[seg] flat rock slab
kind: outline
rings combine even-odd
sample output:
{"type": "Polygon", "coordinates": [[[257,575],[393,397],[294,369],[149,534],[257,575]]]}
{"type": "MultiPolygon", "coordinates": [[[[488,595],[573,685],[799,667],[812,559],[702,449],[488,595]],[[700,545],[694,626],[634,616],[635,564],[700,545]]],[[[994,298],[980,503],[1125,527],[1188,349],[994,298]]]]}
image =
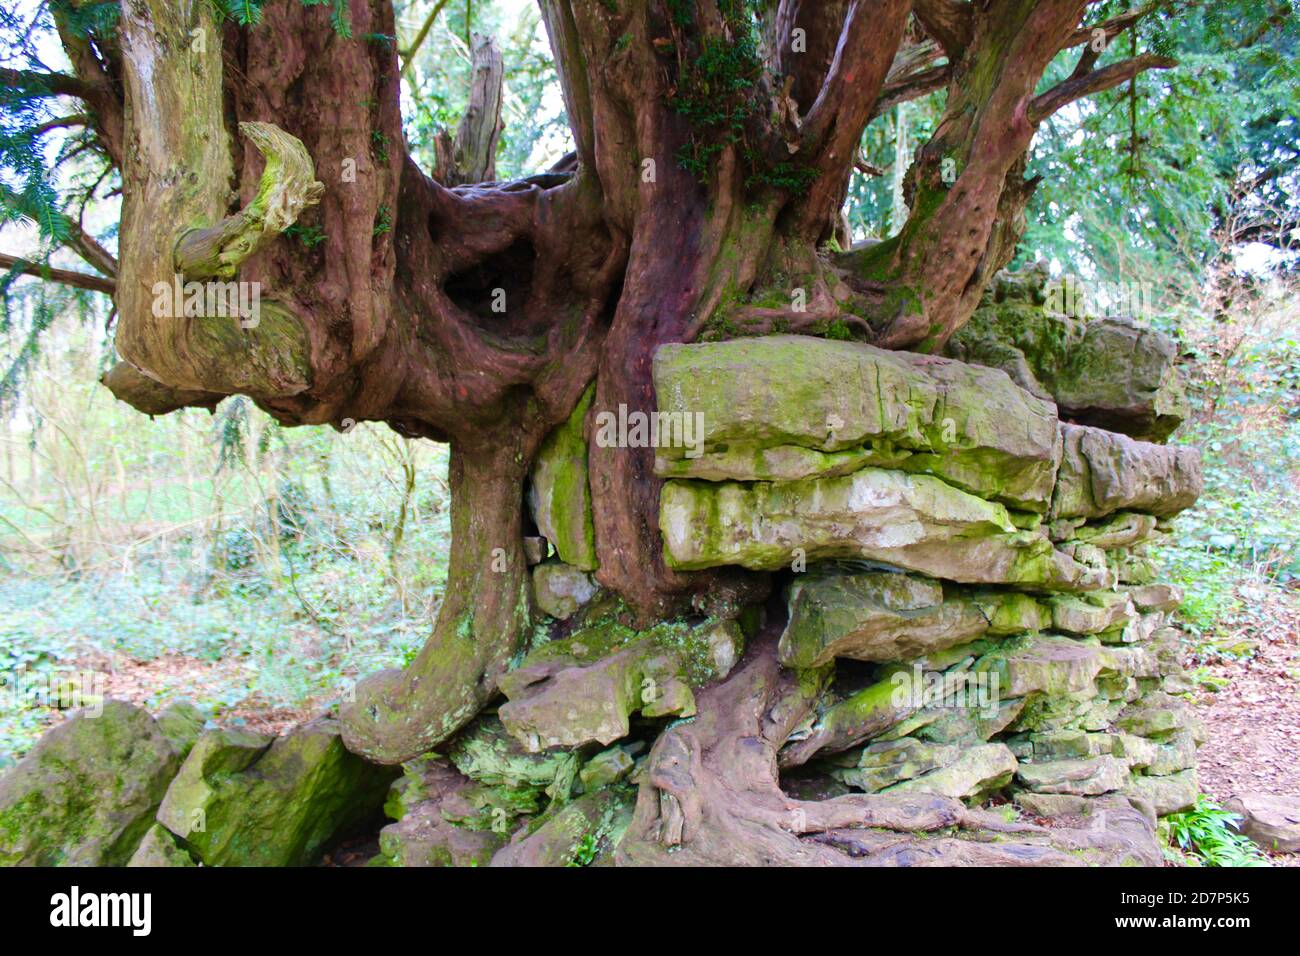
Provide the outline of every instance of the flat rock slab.
{"type": "Polygon", "coordinates": [[[703,445],[693,448],[660,442],[655,471],[663,476],[745,480],[793,479],[842,473],[862,464],[883,464],[940,477],[956,487],[1030,511],[1044,511],[1050,498],[1059,452],[1055,406],[1016,386],[1004,372],[940,358],[878,349],[867,344],[800,336],[778,335],[690,345],[664,345],[656,352],[653,371],[659,411],[670,416],[701,416],[703,445]]]}
{"type": "Polygon", "coordinates": [[[793,581],[789,595],[790,618],[779,645],[780,660],[787,666],[801,668],[819,666],[837,657],[879,662],[910,659],[969,641],[989,629],[989,619],[973,600],[954,597],[945,601],[944,587],[937,581],[887,571],[840,575],[813,575],[793,581]]]}
{"type": "Polygon", "coordinates": [[[717,482],[673,480],[666,483],[661,496],[660,522],[670,566],[690,570],[734,564],[757,570],[777,570],[798,561],[851,558],[875,561],[961,583],[1011,584],[1048,590],[1094,590],[1109,583],[1105,570],[1083,565],[1054,548],[1044,533],[1017,529],[1003,505],[989,502],[930,477],[867,467],[845,477],[784,482],[717,482]]]}
{"type": "Polygon", "coordinates": [[[1087,320],[1054,313],[1041,305],[1018,298],[983,305],[949,342],[947,350],[953,357],[1005,370],[1020,385],[1035,394],[1055,400],[1064,415],[1084,424],[1107,428],[1145,439],[1164,440],[1190,413],[1177,371],[1178,347],[1169,336],[1124,317],[1103,317],[1087,320]]]}
{"type": "Polygon", "coordinates": [[[1194,504],[1203,487],[1200,451],[1191,447],[1162,445],[1134,440],[1124,435],[1085,426],[1062,423],[1062,454],[1051,511],[1055,518],[1100,518],[1118,511],[1136,511],[1159,517],[1173,516],[1194,504]]]}
{"type": "Polygon", "coordinates": [[[1224,808],[1243,817],[1238,829],[1264,849],[1291,854],[1300,852],[1300,795],[1273,795],[1258,793],[1246,793],[1229,798],[1224,808]]]}

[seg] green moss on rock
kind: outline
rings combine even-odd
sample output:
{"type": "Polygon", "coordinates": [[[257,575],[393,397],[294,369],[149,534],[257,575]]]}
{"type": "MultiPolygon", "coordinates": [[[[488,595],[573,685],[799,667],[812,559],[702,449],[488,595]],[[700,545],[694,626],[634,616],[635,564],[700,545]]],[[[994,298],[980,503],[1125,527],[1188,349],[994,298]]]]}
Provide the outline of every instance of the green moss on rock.
{"type": "Polygon", "coordinates": [[[561,561],[585,571],[592,571],[598,568],[588,475],[587,445],[584,435],[585,418],[594,398],[595,388],[594,382],[583,395],[570,417],[548,436],[539,451],[530,475],[529,504],[538,529],[552,543],[561,561]]]}
{"type": "Polygon", "coordinates": [[[77,866],[120,866],[127,863],[153,822],[154,814],[182,759],[175,745],[146,711],[125,702],[108,700],[99,712],[90,708],[78,712],[46,733],[29,753],[0,779],[0,865],[77,866]]]}
{"type": "Polygon", "coordinates": [[[315,863],[330,841],[378,810],[398,769],[370,764],[345,750],[334,721],[322,717],[277,738],[231,731],[209,731],[198,739],[158,810],[158,821],[182,840],[190,853],[208,866],[303,866],[315,863]]]}

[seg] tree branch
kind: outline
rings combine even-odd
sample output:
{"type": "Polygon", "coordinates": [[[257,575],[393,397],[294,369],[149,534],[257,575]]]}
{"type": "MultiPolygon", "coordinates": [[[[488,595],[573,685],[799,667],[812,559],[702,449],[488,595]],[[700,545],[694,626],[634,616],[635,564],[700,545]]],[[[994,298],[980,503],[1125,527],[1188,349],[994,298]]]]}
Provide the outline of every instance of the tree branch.
{"type": "Polygon", "coordinates": [[[857,146],[897,54],[911,7],[911,0],[854,0],[848,10],[835,55],[825,81],[801,128],[801,152],[812,157],[810,164],[818,173],[797,213],[796,233],[815,242],[826,230],[842,204],[848,179],[857,154],[857,146]]]}
{"type": "Polygon", "coordinates": [[[233,278],[240,264],[294,223],[302,210],[318,202],[325,186],[315,180],[314,165],[301,141],[270,123],[241,122],[238,127],[267,160],[256,197],[238,213],[210,227],[188,230],[177,240],[174,259],[177,271],[189,278],[200,279],[212,277],[233,278]]]}
{"type": "Polygon", "coordinates": [[[410,47],[404,55],[400,69],[401,76],[407,76],[417,54],[441,11],[447,4],[448,0],[438,0],[424,21],[410,47]]]}
{"type": "Polygon", "coordinates": [[[1159,0],[1090,26],[1083,26],[1070,35],[1062,47],[1062,50],[1087,43],[1092,43],[1097,37],[1097,32],[1101,31],[1107,43],[1119,34],[1141,19],[1168,4],[1159,0]]]}
{"type": "Polygon", "coordinates": [[[0,81],[5,87],[48,96],[67,96],[88,99],[92,93],[91,86],[77,77],[59,73],[48,73],[8,68],[0,68],[0,81]]]}
{"type": "Polygon", "coordinates": [[[19,272],[73,287],[113,295],[116,289],[116,280],[75,271],[51,267],[24,258],[0,252],[0,267],[11,269],[17,266],[19,272]]]}
{"type": "Polygon", "coordinates": [[[872,118],[881,115],[901,103],[917,99],[944,87],[951,77],[952,69],[950,64],[944,64],[911,75],[893,83],[887,84],[873,108],[872,118]]]}
{"type": "Polygon", "coordinates": [[[913,11],[917,19],[928,34],[936,40],[951,59],[957,59],[971,41],[973,26],[973,11],[970,3],[963,0],[914,0],[913,11]]]}
{"type": "Polygon", "coordinates": [[[1100,69],[1073,75],[1033,100],[1028,111],[1030,123],[1037,124],[1070,103],[1082,98],[1114,87],[1149,69],[1167,69],[1177,65],[1177,61],[1171,58],[1152,54],[1144,54],[1137,57],[1111,64],[1100,69]]]}

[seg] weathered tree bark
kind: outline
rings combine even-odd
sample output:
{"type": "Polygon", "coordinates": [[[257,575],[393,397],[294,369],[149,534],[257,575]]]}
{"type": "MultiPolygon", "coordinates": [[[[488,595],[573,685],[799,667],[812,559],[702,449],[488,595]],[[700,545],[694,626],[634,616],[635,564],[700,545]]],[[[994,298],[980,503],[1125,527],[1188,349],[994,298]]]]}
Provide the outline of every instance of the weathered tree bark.
{"type": "MultiPolygon", "coordinates": [[[[524,556],[523,483],[540,443],[596,379],[593,413],[655,410],[650,361],[660,344],[692,341],[721,313],[742,317],[754,332],[837,321],[887,347],[936,349],[968,318],[984,287],[1011,255],[1032,183],[1023,181],[1024,157],[1037,122],[1065,103],[1164,62],[1149,58],[1095,70],[1086,53],[1070,81],[1035,98],[1035,88],[1056,52],[1079,44],[1083,0],[996,0],[980,5],[934,0],[768,0],[754,23],[749,5],[727,2],[541,0],[576,146],[576,163],[513,183],[491,183],[500,124],[501,59],[489,39],[476,45],[472,103],[443,170],[421,171],[406,152],[399,114],[399,69],[389,0],[352,0],[350,40],[332,30],[328,8],[271,0],[257,28],[217,25],[208,5],[145,0],[126,4],[115,36],[63,36],[77,75],[49,81],[50,89],[86,100],[105,151],[123,172],[122,246],[115,288],[121,365],[104,379],[117,396],[152,415],[241,392],[288,425],[383,420],[401,433],[452,443],[453,538],[448,588],[430,641],[410,668],[365,680],[342,714],[348,746],[374,760],[397,763],[441,744],[492,699],[498,677],[530,628],[524,556]],[[818,247],[835,234],[862,131],[874,114],[948,83],[947,113],[910,172],[911,216],[898,237],[836,258],[818,247]],[[260,288],[260,321],[155,306],[163,288],[239,281],[260,288]],[[752,304],[760,291],[789,296],[796,285],[808,293],[808,308],[752,304]]],[[[600,579],[646,621],[741,604],[765,591],[765,580],[742,572],[675,573],[664,565],[652,449],[602,447],[591,433],[590,470],[600,579]]]]}
{"type": "Polygon", "coordinates": [[[397,762],[434,747],[474,716],[493,695],[496,677],[503,672],[529,630],[531,609],[526,563],[522,547],[522,489],[526,460],[516,432],[487,436],[479,449],[453,449],[449,478],[452,500],[452,548],[444,596],[432,637],[412,664],[403,670],[387,670],[364,680],[343,710],[344,741],[350,749],[381,762],[397,762]]]}
{"type": "Polygon", "coordinates": [[[472,80],[467,109],[453,139],[447,131],[440,132],[435,143],[436,169],[432,176],[445,185],[483,182],[495,179],[495,154],[502,128],[501,113],[504,73],[504,61],[492,37],[475,35],[472,53],[471,72],[472,80]]]}

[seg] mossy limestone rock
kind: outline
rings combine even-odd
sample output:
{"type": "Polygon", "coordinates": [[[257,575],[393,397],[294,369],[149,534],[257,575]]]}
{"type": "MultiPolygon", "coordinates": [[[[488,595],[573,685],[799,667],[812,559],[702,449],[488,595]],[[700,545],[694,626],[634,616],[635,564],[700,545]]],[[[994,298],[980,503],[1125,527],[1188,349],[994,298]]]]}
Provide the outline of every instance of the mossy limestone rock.
{"type": "Polygon", "coordinates": [[[1122,792],[1127,796],[1151,806],[1158,817],[1186,811],[1194,807],[1199,793],[1199,786],[1195,769],[1189,769],[1174,774],[1157,776],[1133,774],[1122,792]]]}
{"type": "Polygon", "coordinates": [[[562,561],[585,571],[592,571],[598,568],[588,475],[587,443],[584,434],[585,419],[594,397],[594,383],[582,397],[571,415],[546,438],[534,462],[530,476],[528,499],[533,518],[542,535],[550,541],[562,561]]]}
{"type": "Polygon", "coordinates": [[[206,721],[204,714],[192,704],[186,701],[180,701],[170,705],[158,714],[155,719],[159,728],[176,749],[182,758],[186,757],[202,732],[206,721]]]}
{"type": "Polygon", "coordinates": [[[1100,429],[1062,422],[1062,455],[1051,512],[1057,518],[1100,518],[1118,511],[1136,511],[1159,517],[1172,517],[1194,504],[1203,487],[1200,451],[1191,447],[1158,445],[1100,429]]]}
{"type": "Polygon", "coordinates": [[[1042,628],[1049,619],[1043,608],[1029,596],[1012,592],[969,592],[918,576],[881,571],[854,573],[812,573],[794,578],[788,593],[789,621],[780,641],[779,654],[784,665],[797,668],[817,667],[837,657],[876,662],[902,661],[931,656],[985,634],[1008,634],[1042,628]]]}
{"type": "Polygon", "coordinates": [[[977,661],[974,666],[975,672],[996,675],[998,691],[1002,697],[1020,698],[1034,693],[1055,696],[1079,693],[1094,693],[1094,681],[1102,666],[1101,647],[1097,644],[1056,635],[1043,634],[1010,641],[977,661]]]}
{"type": "Polygon", "coordinates": [[[345,750],[334,720],[320,718],[279,737],[223,730],[205,732],[197,741],[158,809],[158,821],[183,841],[190,853],[208,866],[303,866],[315,863],[331,839],[379,809],[397,769],[372,765],[345,750]]]}
{"type": "Polygon", "coordinates": [[[599,590],[589,573],[579,568],[557,561],[551,561],[537,565],[532,572],[533,595],[538,606],[545,614],[560,620],[566,620],[594,598],[599,590]]]}
{"type": "Polygon", "coordinates": [[[957,749],[957,758],[947,765],[885,788],[883,793],[925,793],[973,802],[978,802],[1009,784],[1017,768],[1017,762],[1007,745],[1000,743],[991,743],[957,749]]]}
{"type": "Polygon", "coordinates": [[[939,744],[906,737],[897,740],[871,744],[861,750],[852,766],[832,771],[832,776],[851,787],[870,793],[877,792],[896,783],[911,779],[954,763],[959,757],[960,749],[954,745],[939,744]]]}
{"type": "Polygon", "coordinates": [[[101,710],[83,709],[46,733],[29,753],[0,779],[0,865],[75,866],[122,866],[128,862],[153,822],[155,812],[182,759],[177,748],[146,710],[122,701],[107,700],[101,710]]]}
{"type": "Polygon", "coordinates": [[[692,716],[695,712],[693,689],[726,676],[739,658],[744,637],[736,621],[710,622],[693,627],[683,623],[667,623],[643,632],[630,632],[612,623],[594,626],[542,646],[528,655],[519,667],[502,676],[498,684],[509,700],[498,709],[501,721],[514,737],[531,749],[580,746],[594,742],[609,744],[629,734],[629,717],[637,711],[646,716],[692,716]]]}
{"type": "Polygon", "coordinates": [[[167,868],[175,867],[194,867],[198,865],[181,844],[177,837],[160,824],[154,823],[146,833],[139,846],[127,864],[130,867],[167,868]]]}
{"type": "Polygon", "coordinates": [[[653,371],[659,412],[671,416],[698,416],[703,426],[703,447],[660,446],[655,469],[661,476],[728,480],[784,480],[838,475],[870,464],[935,475],[975,494],[1030,511],[1046,511],[1059,452],[1055,407],[1014,385],[1003,372],[938,358],[878,349],[866,344],[799,336],[779,335],[691,345],[664,344],[655,354],[653,371]]]}
{"type": "Polygon", "coordinates": [[[848,558],[876,561],[956,582],[1013,584],[1050,590],[1082,590],[1099,588],[1108,582],[1107,572],[1080,564],[1055,548],[1044,533],[1017,529],[1004,506],[983,500],[931,477],[867,467],[844,477],[783,482],[715,482],[672,480],[666,483],[661,494],[660,521],[669,566],[689,570],[734,564],[757,570],[789,569],[796,562],[848,558]]]}
{"type": "Polygon", "coordinates": [[[505,840],[505,834],[491,828],[472,828],[451,823],[449,808],[472,782],[442,758],[427,754],[403,765],[404,775],[393,783],[384,811],[397,822],[383,828],[379,835],[380,853],[366,865],[372,866],[433,867],[486,865],[505,840]]]}
{"type": "Polygon", "coordinates": [[[1027,298],[984,304],[949,341],[946,353],[956,358],[1006,371],[1015,382],[1035,395],[1055,401],[1063,415],[1081,423],[1122,432],[1141,439],[1163,441],[1188,417],[1189,408],[1177,369],[1177,345],[1169,336],[1126,317],[1105,317],[1087,320],[1054,313],[1027,298]]]}
{"type": "Polygon", "coordinates": [[[1091,758],[1069,759],[1020,764],[1016,776],[1019,782],[1034,792],[1080,796],[1094,796],[1119,790],[1125,786],[1129,778],[1129,769],[1127,763],[1115,757],[1103,754],[1091,758]]]}

